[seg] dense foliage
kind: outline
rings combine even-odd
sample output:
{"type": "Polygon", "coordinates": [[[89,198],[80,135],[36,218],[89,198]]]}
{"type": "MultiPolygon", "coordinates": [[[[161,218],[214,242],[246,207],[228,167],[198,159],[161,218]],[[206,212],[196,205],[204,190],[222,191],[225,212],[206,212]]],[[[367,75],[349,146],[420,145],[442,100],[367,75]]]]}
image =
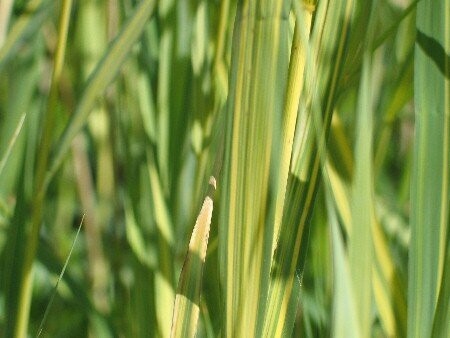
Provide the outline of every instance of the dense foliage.
{"type": "Polygon", "coordinates": [[[450,109],[450,0],[244,0],[240,1],[174,0],[4,0],[0,2],[0,337],[22,337],[39,334],[50,337],[132,337],[167,336],[232,337],[443,337],[450,332],[450,237],[449,233],[450,109]]]}

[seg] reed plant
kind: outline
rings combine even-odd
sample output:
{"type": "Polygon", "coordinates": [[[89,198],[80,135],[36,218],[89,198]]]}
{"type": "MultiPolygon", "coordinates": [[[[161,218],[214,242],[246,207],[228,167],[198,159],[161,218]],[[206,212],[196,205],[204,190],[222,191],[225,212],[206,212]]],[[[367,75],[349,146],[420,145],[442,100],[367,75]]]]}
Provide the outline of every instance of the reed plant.
{"type": "Polygon", "coordinates": [[[5,0],[0,2],[0,337],[102,337],[447,337],[450,333],[450,237],[449,231],[450,117],[450,0],[243,0],[239,1],[109,0],[5,0]]]}

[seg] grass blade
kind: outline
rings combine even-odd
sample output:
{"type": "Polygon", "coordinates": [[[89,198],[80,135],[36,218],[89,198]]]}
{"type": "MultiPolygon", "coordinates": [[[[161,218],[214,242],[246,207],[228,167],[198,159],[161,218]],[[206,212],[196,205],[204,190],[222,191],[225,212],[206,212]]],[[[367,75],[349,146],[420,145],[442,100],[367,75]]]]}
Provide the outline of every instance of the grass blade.
{"type": "Polygon", "coordinates": [[[353,293],[351,274],[344,248],[344,243],[340,231],[335,210],[331,201],[331,197],[327,197],[327,211],[331,229],[333,259],[334,295],[333,305],[332,336],[337,338],[352,337],[356,338],[361,337],[358,322],[357,310],[353,293]]]}
{"type": "Polygon", "coordinates": [[[57,291],[58,286],[64,274],[71,256],[77,239],[83,223],[85,215],[83,213],[83,216],[81,220],[78,228],[72,243],[72,245],[68,254],[65,262],[60,273],[48,304],[46,308],[42,319],[38,329],[37,336],[38,337],[40,336],[43,330],[44,325],[50,309],[57,291]]]}
{"type": "Polygon", "coordinates": [[[362,337],[370,336],[372,324],[372,280],[373,258],[373,248],[372,233],[374,214],[373,206],[372,167],[373,158],[372,154],[373,118],[372,75],[371,44],[374,24],[369,22],[369,30],[362,68],[362,74],[357,107],[357,128],[358,134],[356,139],[355,154],[355,170],[352,195],[352,226],[349,235],[349,254],[353,291],[357,312],[359,331],[362,337]]]}
{"type": "MultiPolygon", "coordinates": [[[[444,269],[442,277],[442,281],[435,315],[434,320],[433,326],[432,337],[435,338],[443,337],[450,332],[450,240],[447,238],[446,259],[444,265],[444,269]]],[[[447,235],[450,238],[449,232],[447,235]]]]}
{"type": "Polygon", "coordinates": [[[0,178],[2,173],[10,154],[15,143],[19,135],[23,125],[26,116],[25,112],[20,118],[19,122],[10,140],[6,150],[1,160],[0,161],[0,178]]]}
{"type": "MultiPolygon", "coordinates": [[[[306,59],[306,54],[312,17],[314,6],[304,3],[302,10],[297,11],[299,16],[296,20],[295,29],[291,50],[289,69],[288,83],[282,122],[282,138],[281,145],[280,170],[277,197],[275,210],[274,231],[274,238],[277,239],[278,237],[282,219],[283,207],[285,199],[286,187],[288,176],[290,169],[291,157],[300,96],[303,88],[304,70],[306,59]]],[[[276,240],[273,242],[273,251],[276,247],[276,240]]]]}
{"type": "Polygon", "coordinates": [[[141,2],[130,19],[120,33],[113,42],[89,78],[82,96],[69,122],[54,151],[48,171],[45,180],[43,190],[45,190],[49,183],[65,156],[69,151],[72,140],[85,124],[91,110],[96,100],[114,78],[134,45],[140,36],[148,19],[153,12],[155,4],[155,0],[146,0],[141,2]]]}
{"type": "Polygon", "coordinates": [[[44,177],[48,162],[51,138],[53,134],[55,119],[57,96],[57,88],[60,83],[62,68],[64,63],[71,9],[72,9],[72,0],[65,0],[62,5],[59,20],[59,28],[57,46],[52,72],[52,76],[50,90],[41,138],[36,149],[38,153],[36,168],[34,175],[33,197],[25,202],[31,203],[31,212],[27,215],[31,215],[30,229],[25,237],[25,249],[23,265],[21,267],[21,279],[18,288],[18,300],[19,306],[17,310],[16,319],[14,323],[14,335],[18,337],[25,336],[28,328],[29,314],[31,304],[33,280],[33,264],[37,251],[40,226],[41,228],[44,200],[44,194],[38,191],[42,186],[44,177]]]}
{"type": "MultiPolygon", "coordinates": [[[[195,224],[181,273],[174,305],[171,334],[170,336],[175,338],[190,337],[195,337],[199,313],[201,287],[203,267],[205,262],[207,248],[213,208],[212,192],[205,199],[195,224]]],[[[211,177],[210,184],[215,190],[216,186],[215,178],[211,177]]]]}
{"type": "Polygon", "coordinates": [[[158,231],[158,268],[155,273],[155,281],[156,289],[159,290],[156,296],[157,320],[164,338],[170,336],[170,326],[167,322],[167,317],[171,315],[173,308],[173,304],[175,297],[175,287],[174,268],[173,264],[174,260],[173,254],[174,250],[174,233],[172,221],[163,191],[161,180],[155,165],[156,161],[153,155],[149,150],[148,155],[148,170],[152,194],[153,209],[155,210],[155,220],[158,231]]]}
{"type": "Polygon", "coordinates": [[[417,6],[417,32],[415,52],[415,104],[416,122],[413,169],[411,183],[411,241],[409,250],[408,291],[408,337],[426,337],[430,336],[442,276],[448,227],[449,207],[449,178],[450,130],[449,49],[450,1],[422,0],[417,6]]]}
{"type": "Polygon", "coordinates": [[[27,12],[15,22],[6,38],[4,44],[0,45],[0,73],[10,60],[16,56],[18,51],[22,45],[24,41],[31,38],[37,32],[44,21],[52,12],[55,2],[46,0],[32,0],[27,5],[27,12]]]}
{"type": "Polygon", "coordinates": [[[286,196],[279,238],[277,242],[271,274],[267,310],[264,326],[264,334],[268,337],[274,336],[278,337],[291,334],[293,323],[293,312],[297,310],[299,296],[293,291],[299,287],[298,272],[303,273],[304,255],[309,238],[302,236],[308,228],[316,194],[319,185],[320,165],[320,159],[316,139],[323,145],[329,130],[330,123],[339,71],[343,65],[342,60],[346,58],[344,46],[348,32],[350,14],[353,2],[332,1],[327,3],[323,2],[319,6],[315,19],[315,27],[309,44],[305,83],[306,94],[302,97],[297,134],[297,141],[294,147],[294,153],[291,161],[292,171],[288,181],[286,196]],[[319,109],[314,112],[312,106],[304,103],[311,102],[315,86],[322,88],[330,88],[328,92],[324,91],[320,98],[325,107],[324,117],[320,116],[319,109]],[[325,128],[321,128],[319,138],[315,132],[311,117],[316,112],[325,123],[325,128]],[[334,63],[334,68],[329,68],[332,58],[338,60],[334,63]],[[331,53],[322,53],[323,50],[331,50],[335,53],[333,58],[331,53]]]}
{"type": "Polygon", "coordinates": [[[219,233],[221,276],[225,294],[223,336],[261,336],[262,326],[272,251],[273,223],[273,205],[269,195],[269,187],[272,181],[277,182],[277,170],[269,170],[278,163],[278,140],[280,120],[288,63],[287,44],[289,1],[247,1],[238,3],[233,39],[227,122],[226,148],[219,233]]]}

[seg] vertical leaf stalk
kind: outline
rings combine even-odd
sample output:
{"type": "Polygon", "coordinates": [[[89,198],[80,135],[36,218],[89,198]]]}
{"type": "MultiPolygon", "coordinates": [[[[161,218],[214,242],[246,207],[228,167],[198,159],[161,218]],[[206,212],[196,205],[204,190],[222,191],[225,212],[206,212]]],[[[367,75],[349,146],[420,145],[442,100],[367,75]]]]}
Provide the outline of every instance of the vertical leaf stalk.
{"type": "Polygon", "coordinates": [[[449,190],[450,118],[449,51],[450,1],[423,0],[418,3],[417,12],[417,29],[415,53],[415,79],[414,83],[416,124],[414,144],[414,158],[411,185],[411,239],[409,251],[408,290],[408,337],[426,337],[430,336],[442,276],[449,217],[449,190]]]}
{"type": "Polygon", "coordinates": [[[15,337],[25,337],[27,332],[29,311],[31,302],[31,293],[33,282],[32,266],[36,253],[42,219],[43,206],[45,191],[42,189],[47,168],[54,128],[56,108],[58,97],[58,88],[62,71],[67,41],[68,28],[72,6],[72,0],[65,0],[62,4],[60,17],[58,38],[50,90],[43,127],[42,136],[38,151],[37,166],[34,184],[34,194],[32,204],[32,212],[31,227],[26,239],[27,243],[25,257],[22,272],[21,284],[19,288],[18,313],[17,319],[15,323],[14,334],[15,337]]]}

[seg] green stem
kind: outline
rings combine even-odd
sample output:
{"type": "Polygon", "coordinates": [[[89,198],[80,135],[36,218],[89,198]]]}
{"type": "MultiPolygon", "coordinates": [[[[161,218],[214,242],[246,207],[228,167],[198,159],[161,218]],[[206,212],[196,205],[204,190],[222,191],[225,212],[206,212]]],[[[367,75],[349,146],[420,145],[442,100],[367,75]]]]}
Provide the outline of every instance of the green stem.
{"type": "Polygon", "coordinates": [[[38,149],[38,154],[37,169],[34,184],[34,197],[32,203],[32,220],[30,232],[26,239],[27,243],[22,273],[21,284],[19,288],[19,301],[17,321],[15,322],[14,337],[25,337],[27,334],[28,320],[31,301],[31,294],[33,283],[32,267],[36,254],[42,218],[45,190],[40,188],[43,186],[46,171],[54,128],[55,116],[58,97],[58,86],[60,82],[67,42],[67,36],[71,10],[72,6],[72,0],[64,0],[61,8],[61,12],[59,24],[59,31],[50,90],[44,124],[41,142],[38,149]]]}

